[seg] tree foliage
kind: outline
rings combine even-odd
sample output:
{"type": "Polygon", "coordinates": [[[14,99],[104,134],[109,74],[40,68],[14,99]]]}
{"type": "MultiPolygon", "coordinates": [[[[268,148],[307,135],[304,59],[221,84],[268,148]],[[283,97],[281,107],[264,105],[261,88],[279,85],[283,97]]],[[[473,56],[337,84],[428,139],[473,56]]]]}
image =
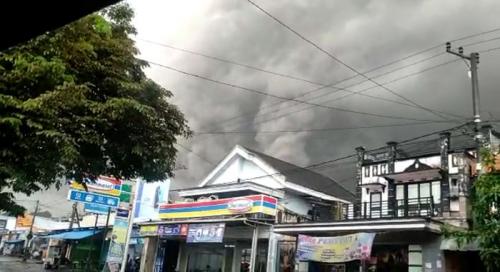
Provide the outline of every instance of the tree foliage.
{"type": "Polygon", "coordinates": [[[175,142],[177,136],[189,136],[190,132],[184,117],[177,107],[168,102],[172,94],[146,77],[142,69],[148,64],[134,57],[138,52],[128,35],[136,33],[131,21],[134,12],[125,4],[111,7],[100,14],[92,14],[61,28],[38,37],[24,44],[0,53],[0,209],[16,214],[23,212],[23,208],[14,204],[12,192],[30,193],[47,188],[53,184],[61,185],[60,177],[73,178],[80,181],[85,177],[94,178],[99,175],[111,175],[122,178],[142,177],[148,180],[160,180],[171,174],[176,156],[175,142]]]}
{"type": "Polygon", "coordinates": [[[456,238],[459,245],[470,242],[478,241],[480,249],[480,256],[488,271],[500,271],[500,172],[498,166],[495,162],[495,158],[499,155],[492,154],[489,150],[483,150],[481,153],[482,162],[484,171],[473,184],[471,192],[472,218],[472,227],[468,230],[454,230],[448,229],[445,233],[446,236],[456,238]]]}

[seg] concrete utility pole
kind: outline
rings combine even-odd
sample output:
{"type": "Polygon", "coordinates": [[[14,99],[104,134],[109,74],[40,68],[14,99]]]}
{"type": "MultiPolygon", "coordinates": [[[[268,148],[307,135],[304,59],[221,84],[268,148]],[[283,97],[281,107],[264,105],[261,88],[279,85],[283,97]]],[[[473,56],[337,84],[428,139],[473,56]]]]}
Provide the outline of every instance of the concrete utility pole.
{"type": "Polygon", "coordinates": [[[33,226],[35,222],[36,217],[38,212],[39,206],[39,200],[37,200],[35,210],[32,219],[29,232],[26,238],[26,245],[24,249],[23,260],[24,261],[26,261],[29,255],[29,250],[28,248],[33,237],[33,226]]]}
{"type": "MultiPolygon", "coordinates": [[[[475,127],[475,139],[477,143],[477,157],[478,165],[480,162],[480,150],[482,143],[482,135],[480,129],[480,125],[481,121],[480,116],[480,101],[479,94],[478,77],[477,66],[479,63],[479,53],[475,52],[470,53],[468,56],[464,54],[462,47],[458,47],[458,51],[453,51],[451,48],[451,43],[447,41],[446,46],[446,52],[457,56],[469,62],[469,66],[471,79],[472,89],[473,113],[473,120],[475,127]]],[[[478,167],[478,171],[481,171],[480,167],[478,167]]]]}

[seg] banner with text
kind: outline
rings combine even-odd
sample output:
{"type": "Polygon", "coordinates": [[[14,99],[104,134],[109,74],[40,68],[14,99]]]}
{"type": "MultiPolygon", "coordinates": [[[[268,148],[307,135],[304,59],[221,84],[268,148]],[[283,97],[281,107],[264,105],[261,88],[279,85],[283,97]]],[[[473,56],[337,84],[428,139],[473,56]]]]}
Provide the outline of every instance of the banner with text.
{"type": "Polygon", "coordinates": [[[365,260],[370,258],[371,250],[375,234],[373,233],[356,233],[356,234],[332,237],[315,237],[304,235],[298,235],[298,241],[297,256],[300,261],[311,261],[331,263],[335,263],[346,262],[354,260],[365,260]]]}

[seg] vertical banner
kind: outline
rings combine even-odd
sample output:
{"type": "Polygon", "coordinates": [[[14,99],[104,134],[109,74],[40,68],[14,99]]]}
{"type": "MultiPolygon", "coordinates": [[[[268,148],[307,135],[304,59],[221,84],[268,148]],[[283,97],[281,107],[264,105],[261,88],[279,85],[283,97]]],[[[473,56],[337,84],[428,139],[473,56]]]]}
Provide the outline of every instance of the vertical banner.
{"type": "Polygon", "coordinates": [[[115,219],[112,231],[108,254],[106,260],[106,266],[109,272],[116,272],[120,271],[121,265],[125,257],[126,259],[125,253],[127,250],[127,236],[129,225],[132,215],[129,211],[131,207],[130,201],[132,188],[131,189],[131,185],[123,184],[122,187],[122,192],[119,197],[120,199],[120,207],[116,209],[115,219]]]}
{"type": "Polygon", "coordinates": [[[374,233],[356,233],[356,234],[332,237],[315,237],[304,235],[298,235],[298,241],[297,256],[300,261],[311,261],[331,263],[337,263],[346,262],[354,260],[365,260],[370,258],[372,245],[375,235],[374,233]]]}

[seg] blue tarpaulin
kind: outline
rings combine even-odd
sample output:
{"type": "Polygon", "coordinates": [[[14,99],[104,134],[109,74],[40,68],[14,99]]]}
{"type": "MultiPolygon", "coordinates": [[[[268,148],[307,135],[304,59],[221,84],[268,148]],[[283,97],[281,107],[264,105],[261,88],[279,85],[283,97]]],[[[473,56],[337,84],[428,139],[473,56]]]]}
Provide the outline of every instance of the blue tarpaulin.
{"type": "Polygon", "coordinates": [[[100,230],[95,231],[93,230],[74,230],[76,231],[72,231],[55,234],[49,235],[44,237],[44,238],[48,238],[66,240],[77,240],[86,238],[99,233],[102,231],[100,230]]]}

